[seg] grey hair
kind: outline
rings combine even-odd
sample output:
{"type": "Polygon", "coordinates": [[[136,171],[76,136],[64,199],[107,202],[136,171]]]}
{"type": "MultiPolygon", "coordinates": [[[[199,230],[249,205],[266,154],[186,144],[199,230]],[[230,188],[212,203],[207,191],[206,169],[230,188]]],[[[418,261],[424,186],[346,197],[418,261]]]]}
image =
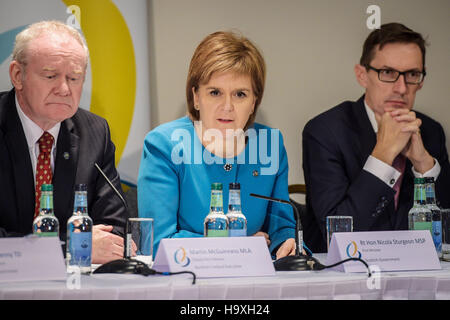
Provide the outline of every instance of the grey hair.
{"type": "Polygon", "coordinates": [[[24,65],[26,65],[27,61],[27,49],[30,41],[42,35],[54,33],[64,34],[64,33],[70,36],[78,42],[83,48],[86,54],[86,67],[88,62],[89,52],[86,42],[80,33],[74,28],[68,25],[56,20],[51,21],[43,21],[39,22],[29,25],[26,29],[22,31],[16,36],[15,41],[14,47],[12,55],[12,60],[24,65]]]}

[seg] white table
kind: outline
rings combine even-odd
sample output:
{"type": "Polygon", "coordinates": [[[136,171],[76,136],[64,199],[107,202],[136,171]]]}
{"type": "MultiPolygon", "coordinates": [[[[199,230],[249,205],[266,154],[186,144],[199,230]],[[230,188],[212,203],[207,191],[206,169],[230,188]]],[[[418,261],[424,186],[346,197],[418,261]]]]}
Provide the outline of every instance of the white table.
{"type": "MultiPolygon", "coordinates": [[[[53,300],[64,299],[90,299],[123,300],[127,299],[202,300],[232,300],[327,299],[354,299],[358,300],[375,299],[437,299],[450,300],[450,262],[441,262],[442,270],[434,271],[406,272],[391,272],[381,273],[378,284],[380,288],[368,288],[366,274],[348,274],[329,270],[317,271],[277,272],[275,276],[269,277],[222,278],[197,279],[196,285],[192,285],[192,276],[187,274],[168,276],[152,276],[108,274],[95,274],[88,276],[82,275],[79,282],[79,289],[70,289],[70,285],[75,288],[77,283],[62,281],[41,281],[0,283],[0,299],[4,300],[13,299],[49,299],[53,300]]],[[[314,255],[321,261],[325,261],[325,255],[314,255]]]]}

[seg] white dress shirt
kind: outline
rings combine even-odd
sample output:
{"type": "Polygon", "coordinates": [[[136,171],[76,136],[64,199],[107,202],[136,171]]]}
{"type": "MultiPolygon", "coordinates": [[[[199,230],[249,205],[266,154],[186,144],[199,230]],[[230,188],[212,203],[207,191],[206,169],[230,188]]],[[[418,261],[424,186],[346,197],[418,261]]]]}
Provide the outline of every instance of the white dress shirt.
{"type": "MultiPolygon", "coordinates": [[[[383,181],[392,188],[400,176],[402,174],[393,167],[374,157],[370,155],[365,164],[363,169],[371,173],[376,176],[383,181]]],[[[435,161],[435,165],[428,171],[422,174],[414,170],[414,167],[411,167],[413,173],[415,177],[434,177],[435,181],[439,175],[441,168],[436,158],[435,161]]],[[[369,107],[365,101],[364,102],[365,108],[369,119],[376,134],[378,131],[378,125],[373,110],[369,107]]]]}
{"type": "MultiPolygon", "coordinates": [[[[17,110],[26,138],[33,170],[34,183],[35,182],[36,168],[38,157],[40,152],[38,140],[45,131],[42,129],[28,117],[22,110],[16,96],[15,98],[16,106],[17,110]]],[[[53,173],[54,171],[54,160],[56,156],[56,144],[60,128],[60,122],[53,127],[47,131],[54,137],[54,141],[52,146],[51,157],[51,167],[53,173]]]]}

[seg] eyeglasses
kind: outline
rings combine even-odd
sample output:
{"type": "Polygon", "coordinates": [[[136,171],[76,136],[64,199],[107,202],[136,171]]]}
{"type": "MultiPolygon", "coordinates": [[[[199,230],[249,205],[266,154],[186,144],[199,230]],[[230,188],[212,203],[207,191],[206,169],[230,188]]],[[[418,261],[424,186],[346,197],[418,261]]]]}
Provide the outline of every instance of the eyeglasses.
{"type": "Polygon", "coordinates": [[[396,82],[401,75],[403,75],[406,83],[409,84],[420,84],[423,80],[426,74],[426,71],[419,71],[413,70],[401,72],[397,70],[393,69],[377,69],[369,65],[366,67],[378,73],[378,77],[380,81],[385,82],[392,83],[396,82]]]}

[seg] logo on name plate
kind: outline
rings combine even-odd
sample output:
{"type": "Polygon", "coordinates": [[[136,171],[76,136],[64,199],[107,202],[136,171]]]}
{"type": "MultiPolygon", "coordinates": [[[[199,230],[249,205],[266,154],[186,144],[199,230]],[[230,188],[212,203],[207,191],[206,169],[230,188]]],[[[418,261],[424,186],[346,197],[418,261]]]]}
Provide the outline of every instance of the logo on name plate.
{"type": "Polygon", "coordinates": [[[350,258],[361,258],[361,253],[358,249],[357,245],[355,241],[351,241],[347,246],[346,249],[347,256],[350,258]]]}
{"type": "Polygon", "coordinates": [[[182,247],[181,247],[175,251],[174,256],[174,260],[175,262],[183,267],[187,267],[190,263],[190,259],[187,255],[186,250],[182,247]]]}

